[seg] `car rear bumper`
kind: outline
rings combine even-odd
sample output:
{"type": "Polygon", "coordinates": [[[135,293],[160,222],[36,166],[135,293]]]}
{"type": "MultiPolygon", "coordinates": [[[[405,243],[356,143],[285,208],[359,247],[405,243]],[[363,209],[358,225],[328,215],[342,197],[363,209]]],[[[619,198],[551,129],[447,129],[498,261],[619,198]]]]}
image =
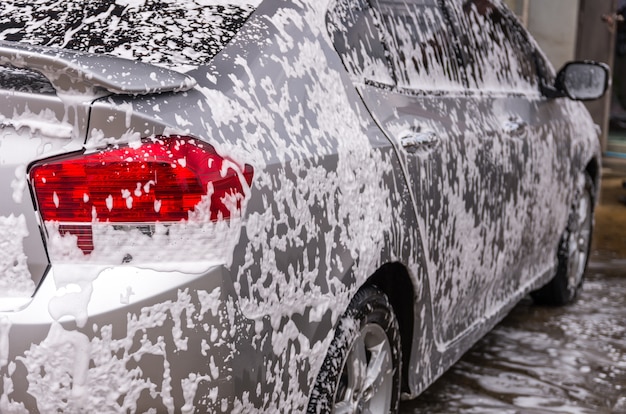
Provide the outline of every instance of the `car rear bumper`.
{"type": "Polygon", "coordinates": [[[245,340],[237,326],[242,320],[237,308],[228,274],[221,265],[212,266],[199,273],[160,271],[134,267],[63,266],[52,267],[30,303],[18,312],[0,312],[0,377],[3,383],[0,411],[4,412],[11,409],[46,412],[142,412],[152,407],[159,412],[192,411],[197,404],[207,405],[207,410],[220,412],[233,405],[234,379],[231,365],[234,359],[235,342],[245,340]]]}

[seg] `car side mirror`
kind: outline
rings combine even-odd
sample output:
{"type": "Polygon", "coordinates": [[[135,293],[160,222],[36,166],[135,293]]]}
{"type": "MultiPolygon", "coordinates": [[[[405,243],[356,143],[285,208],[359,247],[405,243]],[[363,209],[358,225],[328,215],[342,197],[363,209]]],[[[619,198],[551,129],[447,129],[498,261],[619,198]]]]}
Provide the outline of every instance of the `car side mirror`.
{"type": "Polygon", "coordinates": [[[555,87],[556,91],[573,100],[583,101],[594,100],[602,97],[608,88],[610,79],[610,72],[609,68],[606,64],[592,61],[574,61],[568,63],[558,72],[555,83],[555,87]]]}

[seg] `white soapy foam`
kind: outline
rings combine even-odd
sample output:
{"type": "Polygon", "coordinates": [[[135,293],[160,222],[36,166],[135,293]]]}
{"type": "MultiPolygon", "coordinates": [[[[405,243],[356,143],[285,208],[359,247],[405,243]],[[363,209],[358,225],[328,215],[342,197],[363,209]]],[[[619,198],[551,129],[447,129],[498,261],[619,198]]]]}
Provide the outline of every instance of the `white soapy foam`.
{"type": "Polygon", "coordinates": [[[24,215],[15,216],[12,214],[7,217],[0,216],[0,235],[2,235],[2,239],[0,239],[0,290],[3,296],[13,297],[24,296],[30,296],[36,289],[27,265],[27,257],[24,251],[23,240],[28,235],[28,231],[24,215]]]}

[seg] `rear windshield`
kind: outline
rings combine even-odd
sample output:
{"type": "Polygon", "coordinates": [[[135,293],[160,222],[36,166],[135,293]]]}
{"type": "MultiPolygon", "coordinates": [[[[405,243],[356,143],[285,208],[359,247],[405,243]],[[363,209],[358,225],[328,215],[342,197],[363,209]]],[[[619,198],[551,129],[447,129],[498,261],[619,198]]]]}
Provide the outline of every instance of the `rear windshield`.
{"type": "Polygon", "coordinates": [[[25,42],[31,44],[108,54],[163,66],[175,67],[196,66],[207,62],[225,46],[249,17],[261,0],[61,0],[1,0],[0,5],[0,40],[25,42]]]}

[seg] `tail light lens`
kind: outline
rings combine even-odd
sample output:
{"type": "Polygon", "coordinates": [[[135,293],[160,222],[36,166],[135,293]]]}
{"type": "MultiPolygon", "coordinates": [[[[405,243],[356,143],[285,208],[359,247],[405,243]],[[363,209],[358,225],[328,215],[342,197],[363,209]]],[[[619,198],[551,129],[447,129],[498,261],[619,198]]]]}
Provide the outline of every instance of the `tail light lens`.
{"type": "Polygon", "coordinates": [[[75,154],[34,163],[29,172],[31,183],[43,222],[57,222],[61,234],[69,233],[78,237],[78,246],[85,254],[93,251],[92,223],[104,223],[142,226],[147,224],[160,223],[164,224],[185,221],[211,221],[228,220],[232,215],[239,214],[252,182],[253,170],[250,165],[241,166],[218,155],[212,146],[189,137],[173,136],[142,140],[141,145],[111,147],[87,154],[75,154]]]}

